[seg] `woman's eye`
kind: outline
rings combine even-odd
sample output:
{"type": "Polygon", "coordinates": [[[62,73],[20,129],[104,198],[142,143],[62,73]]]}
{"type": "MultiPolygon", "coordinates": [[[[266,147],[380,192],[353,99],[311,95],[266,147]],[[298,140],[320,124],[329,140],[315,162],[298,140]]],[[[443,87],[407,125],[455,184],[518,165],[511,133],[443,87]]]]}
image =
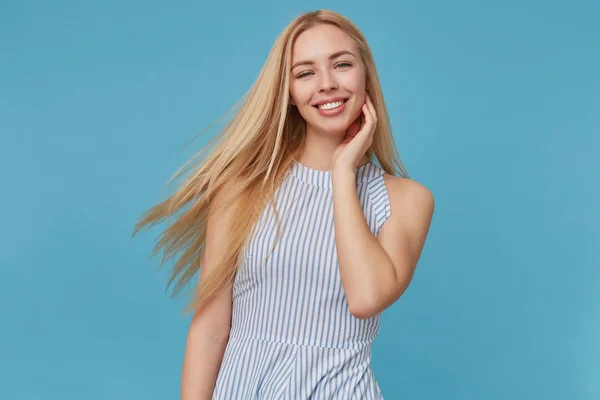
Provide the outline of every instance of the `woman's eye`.
{"type": "MultiPolygon", "coordinates": [[[[352,64],[348,62],[341,62],[337,64],[336,64],[335,68],[340,67],[348,67],[352,66],[352,64]]],[[[307,71],[296,76],[297,79],[300,79],[312,74],[312,72],[307,71]]]]}

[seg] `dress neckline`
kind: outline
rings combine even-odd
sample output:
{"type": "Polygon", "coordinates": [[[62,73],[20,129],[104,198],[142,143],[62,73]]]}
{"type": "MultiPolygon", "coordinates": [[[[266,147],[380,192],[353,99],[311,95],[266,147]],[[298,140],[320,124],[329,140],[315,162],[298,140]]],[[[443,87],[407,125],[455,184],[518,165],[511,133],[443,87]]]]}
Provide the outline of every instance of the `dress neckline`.
{"type": "MultiPolygon", "coordinates": [[[[312,185],[331,188],[332,186],[332,172],[314,169],[302,164],[296,160],[294,160],[290,170],[291,174],[299,180],[312,185]]],[[[355,169],[356,183],[367,182],[376,177],[381,175],[385,172],[371,161],[370,161],[355,169]]]]}

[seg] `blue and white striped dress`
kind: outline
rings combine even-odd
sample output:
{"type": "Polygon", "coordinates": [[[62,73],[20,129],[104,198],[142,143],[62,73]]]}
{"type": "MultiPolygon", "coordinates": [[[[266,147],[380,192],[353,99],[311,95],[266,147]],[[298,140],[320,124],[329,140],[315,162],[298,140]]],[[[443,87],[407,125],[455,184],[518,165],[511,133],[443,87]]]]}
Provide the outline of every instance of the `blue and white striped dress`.
{"type": "MultiPolygon", "coordinates": [[[[282,236],[269,257],[269,252],[277,235],[276,221],[270,204],[262,214],[256,229],[241,254],[239,267],[233,287],[232,324],[229,338],[212,398],[233,400],[242,399],[382,399],[382,394],[370,366],[372,342],[378,334],[380,315],[364,320],[355,318],[350,312],[341,282],[335,244],[331,172],[315,170],[294,161],[287,176],[275,193],[275,201],[282,222],[282,236]]],[[[356,170],[357,191],[364,214],[372,232],[376,235],[390,214],[389,200],[383,177],[384,171],[373,163],[367,163],[356,170]]]]}

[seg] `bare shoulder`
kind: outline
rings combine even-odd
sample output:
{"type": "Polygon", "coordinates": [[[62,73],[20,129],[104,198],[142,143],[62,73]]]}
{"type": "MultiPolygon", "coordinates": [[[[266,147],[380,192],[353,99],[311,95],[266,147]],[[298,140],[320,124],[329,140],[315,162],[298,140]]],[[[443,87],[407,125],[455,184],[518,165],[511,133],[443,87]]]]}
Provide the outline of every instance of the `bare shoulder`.
{"type": "Polygon", "coordinates": [[[388,174],[384,174],[384,179],[390,200],[391,206],[396,205],[400,208],[402,204],[412,207],[416,206],[425,210],[433,210],[434,206],[434,197],[431,191],[423,185],[411,179],[388,174]]]}
{"type": "Polygon", "coordinates": [[[413,243],[422,245],[429,231],[434,209],[434,200],[433,195],[430,190],[423,185],[411,179],[392,175],[385,174],[383,177],[386,187],[390,203],[390,217],[388,223],[385,223],[380,233],[380,241],[389,241],[396,244],[403,237],[408,241],[413,243]]]}
{"type": "Polygon", "coordinates": [[[240,178],[233,179],[226,182],[216,190],[210,203],[211,216],[215,219],[219,219],[227,216],[231,216],[235,208],[239,206],[239,193],[236,192],[240,178]]]}

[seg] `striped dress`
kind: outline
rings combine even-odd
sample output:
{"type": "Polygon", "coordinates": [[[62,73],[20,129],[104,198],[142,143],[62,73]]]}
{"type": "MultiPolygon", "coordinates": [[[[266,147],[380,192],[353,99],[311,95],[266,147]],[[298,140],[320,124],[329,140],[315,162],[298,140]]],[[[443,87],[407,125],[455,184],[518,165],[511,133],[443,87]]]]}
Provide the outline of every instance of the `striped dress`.
{"type": "MultiPolygon", "coordinates": [[[[282,235],[272,253],[268,255],[277,233],[275,216],[269,205],[261,215],[256,229],[240,255],[240,265],[233,284],[232,324],[229,338],[213,394],[213,399],[235,400],[240,399],[382,399],[382,394],[370,366],[372,343],[378,333],[381,314],[368,319],[357,319],[350,312],[341,282],[335,244],[331,172],[312,169],[295,161],[286,177],[275,193],[275,203],[280,215],[282,226],[282,235]]],[[[373,163],[368,163],[356,169],[356,187],[365,218],[372,232],[376,235],[390,214],[389,200],[383,177],[384,171],[373,163]]]]}

